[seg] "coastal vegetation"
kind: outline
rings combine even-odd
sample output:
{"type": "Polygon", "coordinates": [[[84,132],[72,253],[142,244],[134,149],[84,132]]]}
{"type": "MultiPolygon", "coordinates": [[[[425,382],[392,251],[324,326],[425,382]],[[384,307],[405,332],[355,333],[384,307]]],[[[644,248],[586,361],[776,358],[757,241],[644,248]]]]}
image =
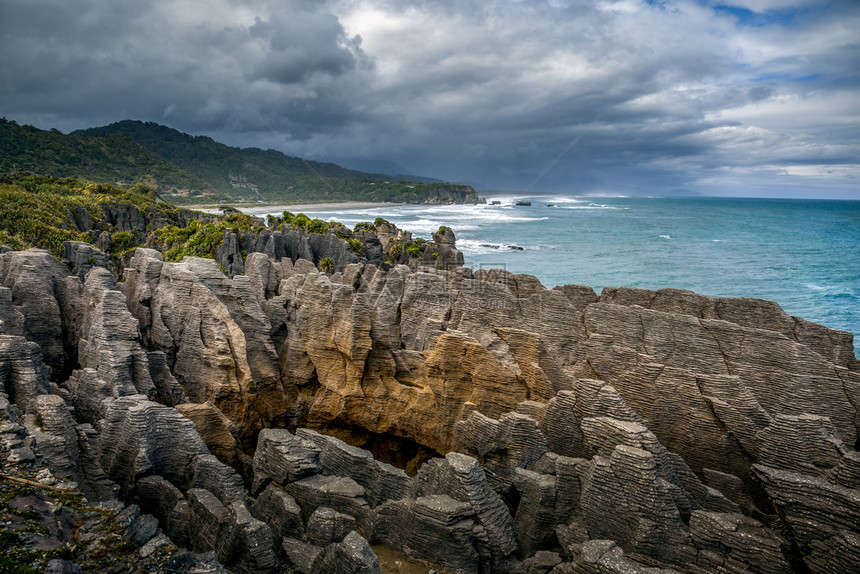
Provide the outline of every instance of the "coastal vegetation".
{"type": "MultiPolygon", "coordinates": [[[[45,249],[58,258],[65,258],[64,241],[85,242],[102,251],[109,260],[109,266],[119,272],[128,262],[128,256],[135,248],[143,246],[160,250],[165,261],[177,262],[188,256],[224,260],[219,251],[225,240],[225,232],[234,233],[241,245],[236,249],[244,261],[253,243],[264,230],[283,231],[294,229],[310,234],[324,235],[331,232],[346,243],[346,250],[359,257],[365,257],[366,241],[373,241],[378,230],[398,230],[383,218],[356,225],[352,231],[340,222],[324,220],[286,211],[266,221],[226,207],[223,215],[206,214],[177,207],[163,200],[159,193],[140,183],[130,189],[76,178],[8,174],[0,178],[0,244],[19,251],[34,247],[45,249]]],[[[407,235],[396,239],[392,236],[384,247],[384,260],[391,264],[408,263],[410,259],[421,258],[430,243],[407,235]]],[[[319,269],[328,272],[336,267],[332,257],[322,257],[318,263],[319,269]]],[[[96,260],[76,262],[96,265],[96,260]]]]}
{"type": "MultiPolygon", "coordinates": [[[[19,178],[4,177],[0,179],[0,243],[18,250],[34,247],[44,248],[56,256],[63,256],[63,241],[83,241],[95,244],[98,234],[83,231],[77,218],[89,218],[96,227],[106,216],[101,204],[133,206],[140,212],[150,212],[159,216],[168,218],[176,214],[177,208],[162,201],[149,189],[142,185],[129,189],[72,178],[59,178],[48,176],[24,176],[19,178]]],[[[111,236],[111,252],[118,253],[136,247],[135,235],[127,231],[107,229],[111,236]]]]}
{"type": "Polygon", "coordinates": [[[162,252],[165,261],[180,261],[186,256],[210,258],[215,258],[216,252],[223,242],[224,232],[228,230],[237,234],[244,231],[259,231],[266,228],[258,220],[242,213],[231,213],[216,222],[208,223],[193,219],[184,227],[173,225],[160,228],[154,232],[150,241],[151,245],[162,252]]]}

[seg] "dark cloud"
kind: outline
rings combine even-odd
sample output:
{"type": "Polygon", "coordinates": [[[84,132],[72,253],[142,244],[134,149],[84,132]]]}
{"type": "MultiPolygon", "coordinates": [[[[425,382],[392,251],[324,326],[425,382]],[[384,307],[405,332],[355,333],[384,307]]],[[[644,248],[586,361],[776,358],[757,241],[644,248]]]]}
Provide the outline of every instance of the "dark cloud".
{"type": "Polygon", "coordinates": [[[493,188],[602,192],[661,191],[682,188],[709,193],[745,194],[815,193],[860,197],[860,42],[860,5],[853,1],[773,0],[667,0],[659,3],[640,0],[526,0],[489,3],[472,0],[327,0],[157,0],[146,2],[30,0],[0,3],[0,113],[17,121],[68,130],[130,118],[158,121],[192,133],[204,133],[231,144],[268,147],[319,159],[331,157],[381,159],[399,163],[411,172],[482,183],[493,188]]]}

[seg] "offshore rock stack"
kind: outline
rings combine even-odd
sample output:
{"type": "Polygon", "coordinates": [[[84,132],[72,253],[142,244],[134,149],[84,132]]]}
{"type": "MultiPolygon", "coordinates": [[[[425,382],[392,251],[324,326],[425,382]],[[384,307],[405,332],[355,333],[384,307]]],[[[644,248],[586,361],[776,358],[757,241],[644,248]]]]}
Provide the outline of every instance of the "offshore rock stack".
{"type": "MultiPolygon", "coordinates": [[[[435,238],[454,265],[383,268],[345,261],[331,274],[322,273],[311,261],[265,246],[243,259],[243,274],[225,275],[214,260],[191,258],[168,264],[155,249],[137,249],[118,282],[94,254],[85,254],[92,268],[70,275],[68,266],[40,250],[0,253],[0,404],[8,472],[42,465],[94,502],[123,510],[127,537],[149,557],[155,545],[172,571],[379,573],[381,548],[441,573],[790,572],[841,573],[860,570],[860,365],[854,356],[851,335],[788,316],[774,303],[750,299],[715,299],[677,290],[605,289],[599,297],[587,286],[544,287],[532,276],[458,267],[453,233],[435,238]]],[[[72,244],[66,252],[80,259],[80,249],[72,244]]]]}

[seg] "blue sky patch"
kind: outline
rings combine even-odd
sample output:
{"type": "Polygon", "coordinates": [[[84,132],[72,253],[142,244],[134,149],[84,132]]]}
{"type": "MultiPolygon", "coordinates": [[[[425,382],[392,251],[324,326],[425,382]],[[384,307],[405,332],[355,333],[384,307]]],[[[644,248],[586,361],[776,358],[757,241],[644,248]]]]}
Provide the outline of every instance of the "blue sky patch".
{"type": "Polygon", "coordinates": [[[737,19],[739,25],[747,27],[765,27],[774,25],[786,27],[792,26],[798,24],[798,18],[805,10],[797,8],[790,8],[774,10],[770,10],[760,13],[744,8],[730,5],[717,5],[712,8],[718,14],[725,14],[733,16],[737,19]]]}

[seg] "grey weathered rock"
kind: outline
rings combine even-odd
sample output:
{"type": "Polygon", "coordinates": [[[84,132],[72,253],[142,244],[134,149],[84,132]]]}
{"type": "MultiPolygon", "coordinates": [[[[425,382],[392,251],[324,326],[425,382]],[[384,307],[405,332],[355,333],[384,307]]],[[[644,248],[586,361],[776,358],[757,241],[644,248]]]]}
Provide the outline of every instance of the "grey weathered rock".
{"type": "Polygon", "coordinates": [[[513,518],[500,496],[490,488],[484,471],[475,459],[460,453],[450,453],[443,459],[434,459],[425,463],[420,470],[416,480],[416,496],[431,496],[437,494],[444,494],[458,501],[469,504],[474,514],[474,520],[484,531],[493,565],[497,567],[520,551],[513,518]]]}
{"type": "Polygon", "coordinates": [[[842,458],[848,451],[829,419],[825,417],[810,415],[793,416],[779,415],[773,419],[772,423],[755,437],[759,443],[759,452],[758,463],[769,467],[792,471],[814,476],[825,476],[827,472],[839,465],[842,458]]]}
{"type": "Polygon", "coordinates": [[[191,483],[191,488],[206,489],[217,497],[226,505],[236,502],[249,503],[249,496],[242,479],[234,469],[221,462],[212,454],[198,456],[193,459],[194,473],[191,483]]]}
{"type": "Polygon", "coordinates": [[[289,567],[297,574],[310,574],[313,562],[324,548],[290,538],[284,538],[282,545],[282,551],[285,557],[284,564],[289,567]]]}
{"type": "Polygon", "coordinates": [[[475,545],[480,545],[480,532],[475,531],[474,512],[469,504],[457,501],[445,495],[432,495],[414,500],[408,499],[386,502],[376,509],[377,523],[371,540],[400,550],[406,555],[438,566],[441,570],[464,574],[479,573],[481,566],[481,555],[475,545]]]}
{"type": "Polygon", "coordinates": [[[52,473],[58,477],[74,481],[86,492],[91,495],[81,463],[81,456],[75,422],[62,398],[56,395],[41,395],[34,398],[32,405],[38,421],[41,423],[41,429],[32,429],[31,434],[35,437],[40,453],[45,459],[52,473]]]}
{"type": "Polygon", "coordinates": [[[680,574],[678,570],[662,568],[651,568],[636,562],[625,556],[624,550],[611,540],[590,540],[582,544],[581,551],[572,563],[561,564],[552,570],[552,574],[680,574]]]}
{"type": "Polygon", "coordinates": [[[557,480],[554,475],[543,474],[520,468],[515,468],[514,483],[517,491],[521,496],[514,523],[522,551],[524,556],[531,556],[553,535],[556,524],[555,519],[557,480]]]}
{"type": "Polygon", "coordinates": [[[354,517],[337,512],[330,508],[322,507],[318,507],[310,517],[307,526],[307,539],[308,543],[320,546],[326,546],[332,543],[341,542],[350,532],[355,530],[356,523],[354,517]]]}
{"type": "Polygon", "coordinates": [[[713,298],[678,289],[663,289],[656,291],[628,288],[605,288],[601,294],[600,301],[623,305],[638,305],[645,308],[671,313],[688,315],[704,319],[719,319],[746,327],[770,330],[800,342],[839,365],[846,365],[855,361],[850,339],[847,333],[829,330],[795,317],[790,317],[773,301],[749,298],[713,298]]]}
{"type": "Polygon", "coordinates": [[[791,529],[793,537],[808,565],[816,572],[836,572],[828,566],[828,561],[835,563],[847,561],[849,557],[856,554],[856,542],[860,532],[860,491],[833,484],[822,478],[754,464],[753,471],[791,529]]]}
{"type": "Polygon", "coordinates": [[[104,400],[114,396],[114,387],[100,378],[97,371],[92,368],[73,371],[65,384],[72,394],[76,414],[80,420],[94,424],[104,417],[106,408],[104,400]]]}
{"type": "Polygon", "coordinates": [[[260,573],[277,571],[279,561],[273,543],[272,532],[265,523],[253,517],[243,503],[235,502],[229,506],[232,521],[234,525],[232,535],[234,539],[234,554],[226,563],[238,572],[260,573]]]}
{"type": "Polygon", "coordinates": [[[285,485],[284,490],[293,496],[303,507],[317,508],[321,506],[328,507],[340,512],[354,517],[359,525],[363,527],[367,526],[370,516],[371,509],[365,497],[365,489],[349,477],[341,477],[317,475],[309,476],[285,485]]]}
{"type": "Polygon", "coordinates": [[[117,288],[113,276],[105,269],[95,268],[87,276],[84,288],[84,294],[86,303],[78,347],[78,359],[82,367],[95,369],[99,379],[105,382],[119,394],[143,394],[153,399],[157,391],[150,376],[148,360],[145,351],[141,348],[137,322],[127,309],[125,296],[117,288]]]}
{"type": "Polygon", "coordinates": [[[0,334],[24,336],[24,315],[14,306],[12,298],[12,291],[8,287],[0,286],[0,334]]]}
{"type": "Polygon", "coordinates": [[[583,318],[591,334],[588,346],[590,370],[614,386],[667,448],[683,457],[694,471],[704,467],[721,469],[746,477],[751,460],[757,455],[754,444],[735,443],[725,429],[738,429],[738,440],[752,436],[766,416],[802,413],[828,417],[845,444],[854,444],[858,432],[854,420],[856,409],[844,392],[846,380],[851,381],[857,376],[851,371],[829,361],[816,351],[778,331],[746,325],[754,315],[737,323],[600,302],[587,307],[583,318]],[[725,394],[718,400],[730,406],[725,409],[713,408],[705,396],[714,396],[717,386],[708,381],[731,374],[742,387],[739,406],[737,399],[725,394]]]}
{"type": "Polygon", "coordinates": [[[224,463],[239,468],[243,453],[235,436],[236,430],[232,422],[216,407],[210,402],[196,404],[192,403],[185,403],[176,405],[176,409],[182,414],[194,422],[198,433],[206,444],[211,453],[224,463]]]}
{"type": "Polygon", "coordinates": [[[53,559],[48,562],[44,574],[83,574],[82,568],[76,563],[72,561],[60,559],[53,559]]]}
{"type": "Polygon", "coordinates": [[[268,524],[273,534],[274,543],[276,548],[280,547],[284,539],[291,538],[301,539],[304,532],[304,522],[301,509],[294,498],[275,485],[270,484],[256,499],[250,510],[254,517],[268,524]]]}
{"type": "Polygon", "coordinates": [[[790,573],[792,569],[785,555],[789,549],[787,541],[757,521],[739,514],[732,514],[694,511],[689,522],[690,531],[695,545],[698,550],[697,566],[710,571],[763,573],[770,574],[790,573]]]}
{"type": "Polygon", "coordinates": [[[94,248],[91,244],[78,241],[65,241],[63,244],[63,258],[72,264],[78,278],[84,281],[89,271],[96,267],[106,268],[108,263],[107,255],[99,249],[94,248]]]}
{"type": "Polygon", "coordinates": [[[164,565],[165,570],[178,573],[197,574],[228,574],[228,572],[220,563],[215,552],[211,551],[199,554],[195,554],[185,550],[181,550],[172,556],[164,565]]]}
{"type": "Polygon", "coordinates": [[[145,514],[137,517],[129,526],[124,535],[125,539],[132,543],[137,547],[141,547],[155,537],[158,532],[158,528],[159,524],[157,518],[149,514],[145,514]]]}
{"type": "Polygon", "coordinates": [[[177,504],[186,499],[180,490],[162,477],[157,475],[151,475],[142,478],[135,483],[135,497],[138,501],[142,512],[155,516],[165,531],[170,532],[172,527],[173,511],[177,504]]]}
{"type": "Polygon", "coordinates": [[[848,451],[840,460],[838,464],[830,473],[830,480],[834,483],[851,489],[860,490],[860,452],[856,451],[848,451]]]}
{"type": "Polygon", "coordinates": [[[240,275],[231,280],[222,273],[213,260],[187,257],[180,263],[166,263],[150,250],[137,249],[125,273],[123,288],[128,300],[128,307],[137,319],[144,342],[149,349],[163,352],[174,376],[191,402],[202,403],[210,401],[235,424],[242,447],[247,449],[263,423],[278,420],[288,409],[278,370],[278,361],[270,335],[271,327],[256,297],[251,279],[240,275]]]}
{"type": "Polygon", "coordinates": [[[17,312],[24,317],[23,334],[26,339],[36,343],[41,349],[45,364],[51,377],[58,380],[68,368],[70,360],[66,353],[65,344],[74,345],[76,306],[80,304],[81,281],[75,277],[70,277],[66,267],[44,250],[31,249],[26,251],[14,251],[0,254],[0,285],[10,288],[12,304],[17,312]],[[69,339],[63,337],[66,332],[69,339]]]}
{"type": "Polygon", "coordinates": [[[197,433],[192,422],[178,413],[175,409],[150,402],[140,395],[108,399],[99,439],[99,460],[107,475],[120,486],[122,498],[130,497],[137,478],[150,474],[160,475],[182,490],[188,488],[194,476],[195,467],[193,463],[197,458],[209,454],[205,446],[197,433]]]}
{"type": "Polygon", "coordinates": [[[729,474],[711,469],[704,468],[703,473],[706,484],[710,487],[718,491],[729,500],[738,505],[738,507],[746,515],[754,517],[761,516],[761,512],[755,505],[749,492],[744,483],[739,477],[729,474]]]}
{"type": "Polygon", "coordinates": [[[0,383],[2,383],[2,391],[8,395],[10,401],[16,404],[21,411],[28,412],[32,410],[31,404],[39,395],[49,394],[49,375],[42,358],[41,350],[37,344],[30,342],[19,336],[0,334],[0,383]]]}
{"type": "Polygon", "coordinates": [[[366,540],[353,530],[340,542],[329,545],[313,560],[310,571],[313,574],[381,574],[380,566],[376,557],[366,540]]]}
{"type": "Polygon", "coordinates": [[[189,489],[188,496],[190,514],[188,528],[194,535],[189,538],[191,549],[195,552],[215,551],[220,562],[233,571],[242,572],[274,572],[279,563],[273,547],[272,532],[266,524],[254,518],[241,502],[234,502],[226,508],[213,494],[201,489],[189,489]]]}
{"type": "Polygon", "coordinates": [[[579,457],[587,453],[587,445],[585,445],[579,422],[574,412],[576,401],[576,395],[574,391],[564,390],[558,392],[547,405],[544,417],[541,423],[541,428],[549,444],[552,451],[564,456],[579,457]]]}
{"type": "Polygon", "coordinates": [[[562,562],[561,558],[558,553],[547,551],[537,551],[535,555],[524,562],[525,574],[547,574],[556,566],[562,562]]]}
{"type": "Polygon", "coordinates": [[[812,572],[819,573],[856,572],[860,563],[860,534],[843,530],[836,535],[814,545],[811,553],[805,557],[804,561],[812,572]]]}
{"type": "Polygon", "coordinates": [[[322,466],[319,459],[321,449],[312,442],[303,438],[295,436],[286,429],[264,429],[259,435],[257,448],[254,454],[254,483],[253,492],[258,492],[267,485],[270,480],[282,485],[322,471],[322,466]]]}
{"type": "Polygon", "coordinates": [[[323,435],[308,429],[297,429],[296,437],[316,445],[319,449],[319,461],[324,474],[339,476],[348,476],[364,487],[368,501],[373,508],[386,500],[403,498],[409,495],[412,488],[412,480],[403,470],[375,460],[368,451],[351,446],[334,437],[323,435]]]}
{"type": "Polygon", "coordinates": [[[147,359],[151,378],[157,390],[157,401],[168,406],[175,406],[188,402],[183,389],[171,372],[166,361],[166,355],[161,351],[151,351],[147,353],[147,359]]]}
{"type": "Polygon", "coordinates": [[[187,493],[190,510],[190,516],[188,526],[190,549],[195,552],[206,552],[214,550],[222,562],[224,557],[229,557],[232,552],[232,539],[230,535],[231,525],[231,518],[229,510],[213,495],[206,490],[198,489],[191,489],[187,493]]]}
{"type": "Polygon", "coordinates": [[[581,504],[583,520],[591,538],[613,540],[627,553],[641,554],[670,564],[691,564],[695,562],[695,550],[688,530],[682,519],[682,511],[676,502],[680,489],[662,478],[655,457],[645,450],[619,444],[613,451],[610,458],[594,457],[591,475],[585,478],[581,504]]]}
{"type": "MultiPolygon", "coordinates": [[[[662,565],[688,571],[783,568],[787,546],[816,573],[851,563],[856,551],[860,455],[856,454],[860,401],[860,370],[848,335],[786,316],[774,303],[745,299],[713,299],[678,290],[605,289],[600,299],[588,288],[568,286],[547,290],[532,276],[490,271],[385,264],[382,245],[405,238],[386,228],[364,240],[362,257],[379,256],[378,266],[363,263],[336,234],[310,234],[298,229],[227,235],[220,256],[228,278],[211,259],[166,263],[155,250],[137,250],[120,286],[99,266],[79,278],[41,251],[0,253],[0,380],[18,407],[57,419],[29,444],[10,430],[9,449],[38,453],[85,487],[109,493],[115,480],[125,501],[149,495],[163,530],[188,545],[197,520],[218,526],[225,511],[222,554],[233,568],[273,569],[275,550],[256,552],[259,540],[310,568],[317,547],[285,541],[305,534],[300,508],[332,507],[372,538],[435,564],[498,571],[537,567],[531,555],[559,541],[570,564],[556,566],[591,571],[662,565]],[[385,461],[417,471],[429,452],[467,451],[424,464],[415,480],[385,461]],[[335,259],[336,274],[322,274],[314,266],[324,255],[335,259]],[[328,431],[355,444],[368,444],[382,460],[323,433],[328,431]],[[616,546],[590,544],[588,537],[611,539],[616,546]],[[253,475],[252,501],[242,484],[253,475]],[[313,430],[267,430],[303,426],[313,430]]],[[[108,208],[106,218],[125,228],[146,215],[108,208]]],[[[90,245],[68,245],[79,271],[96,256],[90,245]]],[[[320,546],[330,540],[322,509],[311,536],[320,546]]],[[[442,229],[432,249],[454,249],[453,235],[442,229]]]]}

